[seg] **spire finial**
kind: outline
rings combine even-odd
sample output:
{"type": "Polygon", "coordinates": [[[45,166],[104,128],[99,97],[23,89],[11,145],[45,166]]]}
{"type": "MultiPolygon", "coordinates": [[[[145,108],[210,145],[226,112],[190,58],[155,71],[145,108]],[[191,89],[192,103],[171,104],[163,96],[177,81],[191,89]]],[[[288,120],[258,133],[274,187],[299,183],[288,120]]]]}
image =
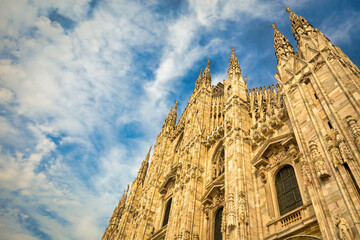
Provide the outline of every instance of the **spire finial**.
{"type": "Polygon", "coordinates": [[[149,150],[146,156],[144,161],[148,162],[150,157],[150,153],[152,148],[152,146],[150,146],[149,150]]]}
{"type": "Polygon", "coordinates": [[[313,31],[314,29],[306,20],[306,19],[301,16],[299,16],[295,13],[288,7],[287,6],[286,10],[289,14],[289,18],[291,22],[291,29],[293,33],[296,40],[297,41],[299,41],[302,35],[308,35],[308,33],[313,31]]]}
{"type": "Polygon", "coordinates": [[[234,49],[234,47],[232,47],[232,51],[231,56],[229,60],[229,64],[228,73],[233,72],[235,69],[235,73],[241,73],[241,71],[237,56],[236,55],[234,49]]]}
{"type": "Polygon", "coordinates": [[[211,77],[209,63],[210,62],[208,58],[206,67],[203,73],[204,80],[206,85],[211,85],[211,77]]]}
{"type": "Polygon", "coordinates": [[[293,48],[288,40],[285,35],[281,34],[279,30],[276,29],[276,27],[275,23],[271,25],[274,31],[274,44],[275,54],[278,60],[279,60],[281,56],[287,57],[292,54],[294,53],[294,52],[293,48]]]}

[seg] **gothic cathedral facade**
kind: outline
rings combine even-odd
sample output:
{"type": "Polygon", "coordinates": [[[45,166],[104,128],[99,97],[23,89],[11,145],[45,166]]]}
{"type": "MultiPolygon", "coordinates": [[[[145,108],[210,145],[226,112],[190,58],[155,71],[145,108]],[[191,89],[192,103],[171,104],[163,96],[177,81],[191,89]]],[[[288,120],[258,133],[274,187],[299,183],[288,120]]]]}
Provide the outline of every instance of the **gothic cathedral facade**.
{"type": "Polygon", "coordinates": [[[103,240],[121,239],[128,240],[200,240],[245,239],[249,240],[296,239],[340,239],[349,240],[360,239],[360,72],[358,67],[318,29],[309,24],[306,19],[286,8],[290,15],[291,29],[298,44],[296,53],[286,37],[277,30],[274,23],[274,47],[277,60],[276,85],[251,89],[247,89],[247,79],[243,78],[238,60],[233,48],[230,59],[227,79],[212,87],[209,63],[196,80],[194,91],[177,124],[177,104],[171,109],[157,138],[149,166],[150,150],[143,162],[136,179],[120,200],[103,235],[103,240]]]}

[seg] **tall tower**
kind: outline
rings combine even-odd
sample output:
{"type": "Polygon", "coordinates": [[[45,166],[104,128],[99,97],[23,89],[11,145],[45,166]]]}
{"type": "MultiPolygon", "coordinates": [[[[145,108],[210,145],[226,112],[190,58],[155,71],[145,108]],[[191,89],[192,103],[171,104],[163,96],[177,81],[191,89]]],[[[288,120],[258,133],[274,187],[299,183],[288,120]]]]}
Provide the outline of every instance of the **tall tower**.
{"type": "Polygon", "coordinates": [[[276,75],[277,85],[247,89],[247,78],[243,77],[238,59],[233,48],[230,57],[227,78],[215,86],[211,86],[210,60],[196,79],[194,90],[184,111],[177,122],[177,101],[171,109],[157,138],[150,164],[150,149],[141,165],[137,178],[132,184],[128,197],[126,191],[115,210],[102,239],[198,240],[203,239],[209,240],[240,239],[257,240],[290,239],[294,240],[307,239],[360,239],[360,127],[358,123],[360,116],[360,71],[338,47],[333,45],[318,29],[312,27],[305,18],[297,15],[287,8],[290,15],[291,27],[298,45],[296,53],[286,37],[273,25],[274,47],[277,64],[276,75]]]}

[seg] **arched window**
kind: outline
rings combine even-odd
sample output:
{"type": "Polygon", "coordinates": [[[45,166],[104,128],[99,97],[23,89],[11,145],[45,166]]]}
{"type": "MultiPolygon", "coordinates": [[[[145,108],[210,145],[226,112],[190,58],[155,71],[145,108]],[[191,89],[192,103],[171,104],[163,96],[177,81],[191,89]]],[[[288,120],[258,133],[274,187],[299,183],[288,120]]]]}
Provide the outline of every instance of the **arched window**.
{"type": "Polygon", "coordinates": [[[215,218],[214,235],[214,240],[222,240],[222,234],[221,229],[222,219],[223,207],[221,207],[216,213],[215,218]]]}
{"type": "Polygon", "coordinates": [[[275,181],[277,196],[280,212],[280,216],[302,205],[302,201],[295,173],[293,167],[289,165],[284,167],[277,173],[275,181]]]}
{"type": "Polygon", "coordinates": [[[171,206],[172,198],[170,198],[166,204],[166,206],[164,216],[162,227],[163,225],[163,227],[167,225],[168,224],[169,216],[171,208],[171,206]]]}
{"type": "Polygon", "coordinates": [[[217,152],[217,154],[214,159],[213,166],[213,180],[215,179],[224,173],[225,169],[225,151],[223,147],[222,147],[220,151],[217,152]]]}

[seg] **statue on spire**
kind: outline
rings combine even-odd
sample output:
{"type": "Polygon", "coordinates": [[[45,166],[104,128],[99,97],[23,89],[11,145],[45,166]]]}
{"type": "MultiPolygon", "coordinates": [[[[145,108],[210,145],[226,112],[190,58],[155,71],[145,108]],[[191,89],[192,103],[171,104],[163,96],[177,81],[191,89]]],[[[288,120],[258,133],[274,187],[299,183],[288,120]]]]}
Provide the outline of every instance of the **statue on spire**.
{"type": "Polygon", "coordinates": [[[275,22],[274,24],[273,22],[272,27],[274,31],[274,44],[275,54],[278,60],[279,60],[281,56],[283,56],[287,57],[293,54],[294,54],[294,52],[293,48],[288,40],[285,35],[282,34],[277,30],[275,22]]]}

